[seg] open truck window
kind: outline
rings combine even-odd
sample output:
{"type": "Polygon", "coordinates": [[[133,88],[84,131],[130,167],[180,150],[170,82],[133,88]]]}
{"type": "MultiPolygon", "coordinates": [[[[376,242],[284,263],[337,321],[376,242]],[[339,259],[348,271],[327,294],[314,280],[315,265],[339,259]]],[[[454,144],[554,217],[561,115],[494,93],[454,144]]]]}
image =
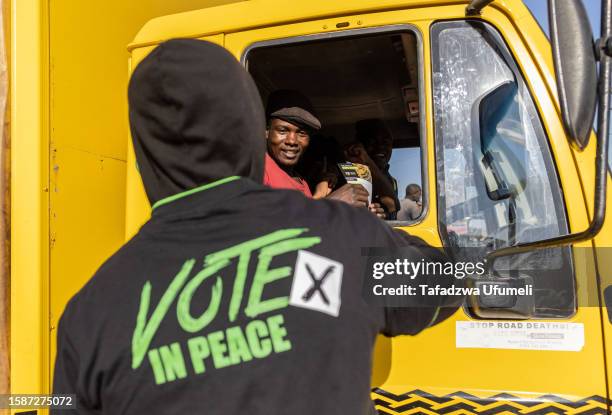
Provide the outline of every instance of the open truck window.
{"type": "Polygon", "coordinates": [[[393,185],[399,211],[388,219],[416,223],[426,209],[426,193],[415,194],[415,189],[425,189],[423,157],[422,78],[421,41],[417,33],[408,26],[395,26],[389,28],[356,30],[321,36],[308,36],[257,43],[248,48],[243,58],[258,87],[264,104],[272,91],[286,89],[299,90],[311,100],[322,123],[321,131],[312,137],[309,147],[299,165],[300,172],[306,179],[313,191],[323,172],[334,170],[337,178],[336,188],[343,184],[343,178],[337,166],[338,162],[349,161],[352,145],[369,134],[376,142],[367,149],[369,155],[393,185]],[[418,214],[413,208],[409,215],[404,208],[407,188],[412,190],[411,199],[417,199],[418,214]]]}

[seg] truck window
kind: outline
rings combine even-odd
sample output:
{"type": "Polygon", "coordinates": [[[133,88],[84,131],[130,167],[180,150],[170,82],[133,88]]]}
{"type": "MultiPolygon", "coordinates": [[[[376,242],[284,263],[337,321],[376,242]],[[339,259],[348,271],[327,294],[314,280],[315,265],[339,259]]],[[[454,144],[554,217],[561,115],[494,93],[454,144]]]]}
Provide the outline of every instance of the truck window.
{"type": "MultiPolygon", "coordinates": [[[[299,164],[300,171],[313,190],[322,170],[333,170],[338,178],[335,188],[345,183],[336,163],[351,160],[351,146],[377,136],[378,141],[365,146],[370,157],[392,184],[397,206],[401,208],[408,186],[423,188],[422,137],[422,84],[421,44],[420,37],[408,25],[389,28],[354,30],[319,36],[307,36],[254,44],[247,50],[243,59],[258,87],[264,104],[272,91],[283,89],[298,90],[307,96],[313,104],[323,126],[319,134],[311,138],[310,145],[299,164]]],[[[424,193],[417,203],[423,213],[427,198],[424,193]]],[[[420,215],[413,212],[407,222],[416,223],[420,215]]],[[[388,219],[395,220],[398,216],[390,215],[388,219]]]]}
{"type": "MultiPolygon", "coordinates": [[[[476,257],[498,248],[558,236],[568,232],[564,201],[545,132],[528,88],[509,51],[498,32],[486,23],[467,21],[438,22],[432,26],[432,58],[434,82],[435,127],[440,233],[448,245],[476,257]]],[[[574,277],[569,247],[534,252],[498,260],[495,269],[501,277],[510,277],[519,270],[533,277],[537,317],[566,317],[575,311],[574,277]]]]}

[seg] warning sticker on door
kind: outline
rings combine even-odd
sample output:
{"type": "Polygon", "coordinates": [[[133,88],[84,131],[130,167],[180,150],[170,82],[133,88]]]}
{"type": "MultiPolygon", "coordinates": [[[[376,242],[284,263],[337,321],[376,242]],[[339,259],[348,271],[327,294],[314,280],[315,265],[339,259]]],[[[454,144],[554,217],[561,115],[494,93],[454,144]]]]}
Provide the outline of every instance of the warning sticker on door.
{"type": "Polygon", "coordinates": [[[502,349],[535,350],[564,351],[580,351],[584,346],[584,324],[580,323],[534,322],[456,321],[456,348],[479,348],[502,349]]]}

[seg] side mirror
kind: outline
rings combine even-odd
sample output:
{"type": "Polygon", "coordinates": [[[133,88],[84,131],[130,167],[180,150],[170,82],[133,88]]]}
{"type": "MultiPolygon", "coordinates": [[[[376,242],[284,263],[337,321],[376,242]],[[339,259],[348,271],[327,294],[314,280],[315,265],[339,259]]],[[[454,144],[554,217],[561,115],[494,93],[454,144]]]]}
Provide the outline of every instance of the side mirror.
{"type": "Polygon", "coordinates": [[[483,156],[480,161],[483,171],[483,175],[487,193],[490,200],[497,201],[507,199],[519,193],[517,186],[522,187],[525,181],[525,175],[522,167],[522,163],[517,160],[518,154],[509,149],[506,141],[512,141],[507,138],[508,132],[522,135],[522,128],[518,122],[513,125],[504,125],[504,121],[510,124],[513,117],[512,113],[517,112],[518,104],[516,100],[518,89],[515,81],[506,81],[485,92],[474,103],[472,109],[472,127],[473,137],[478,137],[480,142],[480,149],[483,156]]]}
{"type": "Polygon", "coordinates": [[[593,123],[597,99],[597,87],[598,81],[595,51],[591,28],[586,11],[581,0],[548,0],[553,57],[557,81],[557,86],[564,127],[573,144],[582,150],[588,143],[593,123]]]}
{"type": "Polygon", "coordinates": [[[522,273],[518,278],[512,278],[500,276],[495,277],[472,279],[467,279],[467,285],[472,288],[477,288],[479,294],[469,296],[467,303],[472,313],[480,318],[493,319],[529,319],[535,314],[535,298],[533,294],[533,289],[534,281],[532,277],[522,273]]]}

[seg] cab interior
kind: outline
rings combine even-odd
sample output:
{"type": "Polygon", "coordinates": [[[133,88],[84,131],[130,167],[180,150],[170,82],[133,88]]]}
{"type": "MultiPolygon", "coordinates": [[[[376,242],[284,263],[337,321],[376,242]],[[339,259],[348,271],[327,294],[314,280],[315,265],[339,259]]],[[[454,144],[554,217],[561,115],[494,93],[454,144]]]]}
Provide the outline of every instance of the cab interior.
{"type": "Polygon", "coordinates": [[[341,151],[355,141],[355,124],[360,120],[377,119],[382,121],[392,138],[393,148],[389,162],[389,172],[397,181],[398,200],[404,199],[406,186],[411,183],[421,184],[421,103],[419,51],[419,40],[415,33],[409,30],[378,33],[356,33],[331,37],[327,35],[320,38],[309,36],[252,45],[245,55],[244,61],[260,92],[264,106],[271,92],[281,89],[299,90],[310,99],[322,124],[319,134],[311,138],[311,143],[303,159],[301,168],[306,172],[317,156],[313,156],[314,148],[330,145],[341,151]]]}

